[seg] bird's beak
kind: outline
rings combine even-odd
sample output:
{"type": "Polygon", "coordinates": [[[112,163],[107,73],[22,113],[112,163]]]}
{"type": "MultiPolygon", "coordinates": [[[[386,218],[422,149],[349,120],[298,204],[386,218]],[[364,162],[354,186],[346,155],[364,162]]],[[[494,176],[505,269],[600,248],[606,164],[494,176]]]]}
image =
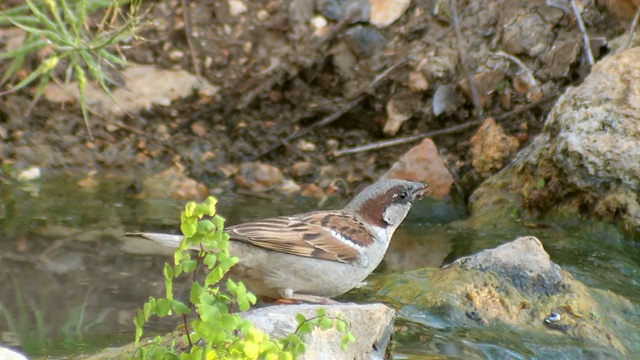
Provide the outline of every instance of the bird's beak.
{"type": "Polygon", "coordinates": [[[430,193],[429,187],[428,184],[424,183],[414,182],[413,184],[413,188],[414,188],[412,193],[414,202],[416,200],[422,199],[425,195],[426,195],[430,193]]]}

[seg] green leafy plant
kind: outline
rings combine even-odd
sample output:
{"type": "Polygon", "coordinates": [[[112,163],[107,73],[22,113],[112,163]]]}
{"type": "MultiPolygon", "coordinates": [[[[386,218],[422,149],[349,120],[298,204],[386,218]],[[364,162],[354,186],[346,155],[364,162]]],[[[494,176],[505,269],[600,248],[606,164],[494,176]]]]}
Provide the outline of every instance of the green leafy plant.
{"type": "Polygon", "coordinates": [[[0,25],[12,25],[24,31],[25,35],[21,45],[17,48],[0,54],[0,60],[12,59],[1,78],[0,85],[14,78],[23,67],[27,58],[33,54],[39,55],[39,65],[9,90],[1,93],[3,95],[22,89],[39,79],[38,86],[32,103],[27,112],[29,113],[42,94],[46,86],[55,75],[54,71],[61,66],[65,68],[65,84],[69,84],[73,79],[77,81],[80,105],[86,128],[90,138],[92,137],[89,125],[86,101],[86,86],[88,81],[96,81],[111,98],[111,92],[106,84],[115,82],[110,79],[107,70],[119,66],[126,66],[127,62],[122,54],[113,51],[118,45],[137,33],[140,21],[139,11],[142,0],[25,0],[25,4],[0,12],[0,25]],[[95,24],[91,22],[89,15],[98,9],[107,9],[101,21],[95,24]],[[129,3],[129,8],[125,15],[120,5],[129,3]]]}
{"type": "Polygon", "coordinates": [[[230,255],[228,249],[228,235],[223,230],[224,221],[216,212],[216,198],[210,197],[202,203],[189,202],[181,216],[181,229],[184,235],[184,239],[174,254],[174,264],[165,264],[164,273],[166,298],[150,298],[137,313],[134,319],[136,330],[136,344],[140,343],[144,325],[152,315],[163,317],[175,314],[182,317],[184,326],[182,340],[185,348],[176,350],[175,340],[165,345],[161,337],[156,337],[153,341],[138,348],[135,357],[139,359],[259,359],[293,359],[306,351],[302,336],[311,332],[317,327],[324,330],[335,327],[342,335],[342,348],[346,349],[347,344],[354,341],[347,322],[340,316],[328,317],[323,309],[319,309],[315,317],[308,319],[301,315],[296,316],[297,330],[282,339],[273,339],[230,310],[234,306],[245,312],[256,302],[256,296],[247,291],[243,283],[228,279],[222,288],[218,284],[233,265],[238,262],[238,258],[230,255]],[[188,304],[173,297],[173,280],[184,273],[192,275],[193,279],[188,304]],[[201,283],[196,280],[196,273],[199,266],[206,266],[207,273],[201,283]],[[189,249],[199,249],[196,259],[192,258],[189,249]],[[196,314],[189,323],[188,319],[193,309],[196,314]]]}

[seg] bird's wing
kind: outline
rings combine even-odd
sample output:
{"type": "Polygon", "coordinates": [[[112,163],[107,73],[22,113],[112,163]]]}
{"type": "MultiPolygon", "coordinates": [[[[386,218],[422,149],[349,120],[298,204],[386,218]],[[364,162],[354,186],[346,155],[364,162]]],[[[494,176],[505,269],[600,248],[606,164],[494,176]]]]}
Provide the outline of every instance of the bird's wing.
{"type": "Polygon", "coordinates": [[[347,263],[357,260],[362,250],[374,242],[371,232],[354,216],[344,212],[326,211],[309,213],[292,216],[287,216],[264,219],[234,226],[227,228],[231,240],[244,242],[270,250],[306,257],[322,259],[347,263]]]}

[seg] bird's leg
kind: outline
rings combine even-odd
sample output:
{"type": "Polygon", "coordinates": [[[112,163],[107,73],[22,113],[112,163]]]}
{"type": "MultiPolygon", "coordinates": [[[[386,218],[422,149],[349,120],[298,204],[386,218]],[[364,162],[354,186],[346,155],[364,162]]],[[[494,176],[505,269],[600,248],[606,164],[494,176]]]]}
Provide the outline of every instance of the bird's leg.
{"type": "Polygon", "coordinates": [[[331,305],[339,304],[340,303],[329,298],[320,296],[303,294],[294,293],[292,289],[288,288],[286,289],[281,289],[279,292],[282,297],[283,298],[277,301],[282,301],[285,303],[292,303],[289,301],[299,301],[318,304],[331,305]]]}

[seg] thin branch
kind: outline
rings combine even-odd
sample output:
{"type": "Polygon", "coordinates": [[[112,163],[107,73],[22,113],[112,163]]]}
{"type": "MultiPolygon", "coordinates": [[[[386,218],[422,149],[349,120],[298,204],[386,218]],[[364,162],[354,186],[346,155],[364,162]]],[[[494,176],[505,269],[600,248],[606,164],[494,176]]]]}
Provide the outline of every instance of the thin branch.
{"type": "MultiPolygon", "coordinates": [[[[333,151],[328,154],[337,157],[345,155],[376,150],[384,148],[413,142],[425,138],[451,134],[464,131],[480,125],[485,121],[478,119],[464,124],[458,125],[444,129],[419,134],[395,139],[372,143],[362,146],[333,151]]],[[[502,120],[532,109],[537,107],[544,103],[551,101],[557,98],[559,94],[553,94],[542,98],[535,102],[523,106],[517,109],[495,116],[494,121],[502,120]]]]}
{"type": "Polygon", "coordinates": [[[538,86],[538,83],[533,74],[533,73],[521,60],[514,56],[506,53],[502,51],[497,51],[493,53],[492,54],[492,55],[506,58],[517,64],[526,74],[528,79],[531,86],[538,86]]]}
{"type": "Polygon", "coordinates": [[[629,29],[628,40],[626,44],[623,48],[625,50],[629,49],[633,41],[633,36],[634,38],[635,31],[634,31],[640,18],[640,6],[639,6],[636,11],[635,15],[632,21],[629,29]]]}
{"type": "Polygon", "coordinates": [[[260,158],[278,149],[284,144],[303,136],[313,131],[314,130],[327,125],[333,122],[352,109],[360,103],[366,97],[360,96],[346,104],[335,112],[316,123],[293,134],[287,137],[256,156],[255,159],[260,158]]]}
{"type": "Polygon", "coordinates": [[[467,57],[460,28],[457,12],[456,6],[457,0],[451,0],[450,4],[452,15],[453,23],[457,39],[457,43],[460,57],[460,61],[465,73],[468,82],[471,90],[473,103],[477,113],[477,116],[480,121],[484,119],[483,108],[480,99],[478,90],[473,80],[473,76],[471,71],[468,67],[466,59],[467,57]]]}
{"type": "Polygon", "coordinates": [[[575,0],[570,0],[571,7],[576,17],[579,28],[583,38],[583,44],[587,58],[588,64],[592,67],[595,63],[595,61],[591,50],[591,46],[589,37],[583,20],[579,10],[576,4],[575,0]]]}
{"type": "Polygon", "coordinates": [[[194,45],[192,40],[190,19],[189,15],[190,11],[189,12],[188,0],[181,0],[182,5],[184,22],[185,30],[186,37],[190,53],[197,78],[199,81],[202,80],[201,72],[194,45]]]}
{"type": "Polygon", "coordinates": [[[380,149],[412,142],[428,137],[432,137],[460,132],[477,126],[483,123],[485,120],[474,120],[467,123],[444,129],[395,139],[383,141],[362,146],[340,150],[336,150],[330,153],[332,155],[336,157],[344,155],[357,153],[380,149]]]}

